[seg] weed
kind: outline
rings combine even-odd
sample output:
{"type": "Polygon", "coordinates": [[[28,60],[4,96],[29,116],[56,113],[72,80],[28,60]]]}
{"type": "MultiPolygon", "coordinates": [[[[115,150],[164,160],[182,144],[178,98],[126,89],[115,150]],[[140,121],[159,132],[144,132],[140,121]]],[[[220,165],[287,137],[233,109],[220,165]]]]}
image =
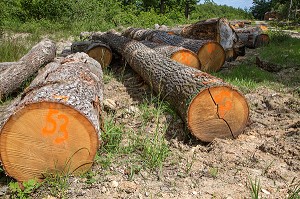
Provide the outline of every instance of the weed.
{"type": "Polygon", "coordinates": [[[39,188],[41,184],[35,180],[33,179],[31,179],[22,183],[22,187],[19,186],[21,185],[17,182],[10,182],[9,185],[9,189],[11,190],[12,194],[12,198],[17,198],[22,199],[29,198],[32,193],[37,189],[39,188]]]}
{"type": "Polygon", "coordinates": [[[213,176],[211,177],[216,178],[218,174],[218,168],[214,167],[210,167],[212,168],[209,168],[209,172],[210,176],[213,176]]]}
{"type": "Polygon", "coordinates": [[[45,177],[43,184],[46,188],[47,186],[50,191],[50,194],[56,197],[61,198],[66,198],[67,191],[70,185],[69,180],[69,176],[67,173],[65,174],[54,172],[52,173],[48,173],[45,177]]]}
{"type": "Polygon", "coordinates": [[[254,182],[251,178],[250,176],[249,178],[249,182],[251,186],[250,189],[251,198],[254,199],[258,199],[259,197],[259,193],[261,189],[260,182],[260,180],[256,178],[255,178],[254,182]]]}
{"type": "Polygon", "coordinates": [[[263,175],[266,175],[273,164],[275,160],[272,160],[266,167],[263,171],[263,175]]]}
{"type": "Polygon", "coordinates": [[[185,171],[187,175],[189,174],[194,163],[196,157],[196,153],[194,151],[192,157],[191,161],[188,161],[187,159],[187,163],[185,171]]]}
{"type": "MultiPolygon", "coordinates": [[[[287,199],[300,199],[300,181],[299,181],[294,185],[288,187],[292,187],[290,188],[289,189],[287,199]]],[[[296,179],[297,178],[294,178],[291,183],[292,185],[296,179]]]]}
{"type": "Polygon", "coordinates": [[[93,177],[95,177],[95,173],[93,171],[89,171],[81,175],[82,178],[86,178],[86,181],[84,181],[88,184],[92,184],[96,182],[96,179],[93,177]]]}

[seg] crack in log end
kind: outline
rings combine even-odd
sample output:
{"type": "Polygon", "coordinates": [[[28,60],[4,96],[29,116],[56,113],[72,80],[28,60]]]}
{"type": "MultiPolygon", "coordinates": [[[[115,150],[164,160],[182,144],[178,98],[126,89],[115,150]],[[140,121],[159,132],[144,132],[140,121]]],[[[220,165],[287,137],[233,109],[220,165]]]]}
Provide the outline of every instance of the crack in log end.
{"type": "Polygon", "coordinates": [[[225,115],[227,111],[230,111],[232,107],[232,101],[230,100],[226,100],[228,97],[232,99],[232,93],[228,91],[222,91],[219,95],[215,96],[215,99],[212,95],[210,91],[210,89],[208,89],[210,95],[215,104],[216,104],[217,108],[217,114],[219,118],[220,119],[224,120],[224,121],[227,125],[233,138],[235,138],[235,137],[231,129],[229,124],[224,118],[225,115]]]}

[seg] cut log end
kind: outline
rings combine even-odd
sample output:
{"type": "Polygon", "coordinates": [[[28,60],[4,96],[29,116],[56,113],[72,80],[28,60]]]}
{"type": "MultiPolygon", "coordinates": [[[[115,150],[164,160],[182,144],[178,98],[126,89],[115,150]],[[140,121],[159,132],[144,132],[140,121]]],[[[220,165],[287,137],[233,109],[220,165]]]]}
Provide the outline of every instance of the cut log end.
{"type": "Polygon", "coordinates": [[[211,142],[215,138],[236,138],[242,131],[245,127],[247,123],[249,116],[249,108],[247,104],[246,100],[240,93],[233,89],[224,85],[219,87],[214,87],[206,89],[199,93],[192,101],[189,107],[188,112],[188,126],[194,136],[203,141],[207,142],[211,142]]]}
{"type": "Polygon", "coordinates": [[[87,54],[91,57],[96,60],[101,64],[102,68],[108,67],[111,62],[112,58],[112,51],[108,47],[100,45],[98,45],[92,48],[87,50],[87,54]]]}
{"type": "Polygon", "coordinates": [[[1,160],[5,170],[9,176],[13,177],[19,181],[26,181],[30,179],[35,179],[40,180],[44,179],[47,174],[55,172],[72,173],[79,173],[87,171],[91,166],[99,144],[96,130],[88,119],[78,111],[64,104],[52,102],[42,102],[29,104],[10,117],[1,130],[0,145],[1,160]]]}
{"type": "Polygon", "coordinates": [[[259,34],[261,35],[257,35],[256,40],[255,38],[254,48],[256,48],[267,45],[268,43],[269,45],[270,39],[268,35],[269,34],[259,34]]]}
{"type": "Polygon", "coordinates": [[[201,63],[201,70],[205,72],[215,72],[219,70],[224,63],[226,58],[226,56],[225,52],[223,48],[219,43],[215,42],[208,42],[201,47],[198,52],[198,57],[201,63]]]}
{"type": "Polygon", "coordinates": [[[196,54],[188,50],[181,50],[176,52],[170,57],[175,61],[181,63],[190,67],[197,68],[195,69],[200,69],[201,67],[200,61],[199,60],[196,54]]]}

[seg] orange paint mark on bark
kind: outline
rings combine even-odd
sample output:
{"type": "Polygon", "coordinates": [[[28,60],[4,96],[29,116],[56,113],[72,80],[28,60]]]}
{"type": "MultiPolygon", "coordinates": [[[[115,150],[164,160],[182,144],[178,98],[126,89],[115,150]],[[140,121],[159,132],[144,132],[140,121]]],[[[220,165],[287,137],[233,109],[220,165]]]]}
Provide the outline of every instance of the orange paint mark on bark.
{"type": "Polygon", "coordinates": [[[69,120],[68,116],[67,116],[63,114],[59,114],[59,111],[54,109],[49,109],[49,111],[46,117],[46,124],[44,128],[42,128],[42,135],[45,136],[50,136],[59,133],[59,132],[63,134],[62,138],[57,136],[54,140],[54,144],[59,144],[68,139],[67,124],[68,126],[69,120]],[[57,132],[57,120],[53,118],[56,114],[58,120],[63,120],[63,125],[62,123],[59,127],[59,129],[57,132]],[[50,129],[49,127],[50,125],[50,129]]]}
{"type": "Polygon", "coordinates": [[[171,31],[166,33],[170,35],[175,35],[175,33],[171,31]]]}
{"type": "Polygon", "coordinates": [[[227,91],[223,91],[218,94],[218,95],[214,97],[214,99],[218,106],[218,113],[220,118],[224,118],[225,114],[232,109],[232,102],[231,100],[232,96],[232,92],[227,91]]]}

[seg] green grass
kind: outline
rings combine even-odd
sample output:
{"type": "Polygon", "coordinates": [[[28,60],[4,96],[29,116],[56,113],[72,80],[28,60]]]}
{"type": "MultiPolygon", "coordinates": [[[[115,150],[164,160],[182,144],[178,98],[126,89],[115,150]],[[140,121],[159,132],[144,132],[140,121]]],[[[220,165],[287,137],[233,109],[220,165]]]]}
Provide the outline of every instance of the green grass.
{"type": "Polygon", "coordinates": [[[251,178],[250,176],[249,178],[250,188],[249,186],[251,197],[253,199],[259,199],[259,194],[261,189],[260,180],[256,178],[255,178],[254,182],[251,178]]]}
{"type": "Polygon", "coordinates": [[[10,182],[9,184],[9,188],[11,192],[12,193],[11,198],[25,199],[30,197],[30,193],[31,194],[37,189],[41,186],[41,183],[40,183],[33,179],[26,181],[22,183],[22,188],[18,182],[10,182]]]}
{"type": "Polygon", "coordinates": [[[275,75],[271,73],[263,70],[257,67],[253,64],[242,63],[242,64],[235,67],[231,70],[229,71],[225,71],[213,74],[218,77],[223,79],[224,81],[236,86],[245,93],[247,93],[259,87],[260,86],[270,86],[275,80],[275,75]]]}
{"type": "Polygon", "coordinates": [[[261,59],[277,64],[284,68],[297,67],[300,69],[300,39],[294,38],[292,38],[288,35],[282,32],[278,31],[279,32],[270,31],[268,33],[270,37],[271,41],[269,45],[268,45],[263,48],[258,49],[259,55],[261,59]]]}

